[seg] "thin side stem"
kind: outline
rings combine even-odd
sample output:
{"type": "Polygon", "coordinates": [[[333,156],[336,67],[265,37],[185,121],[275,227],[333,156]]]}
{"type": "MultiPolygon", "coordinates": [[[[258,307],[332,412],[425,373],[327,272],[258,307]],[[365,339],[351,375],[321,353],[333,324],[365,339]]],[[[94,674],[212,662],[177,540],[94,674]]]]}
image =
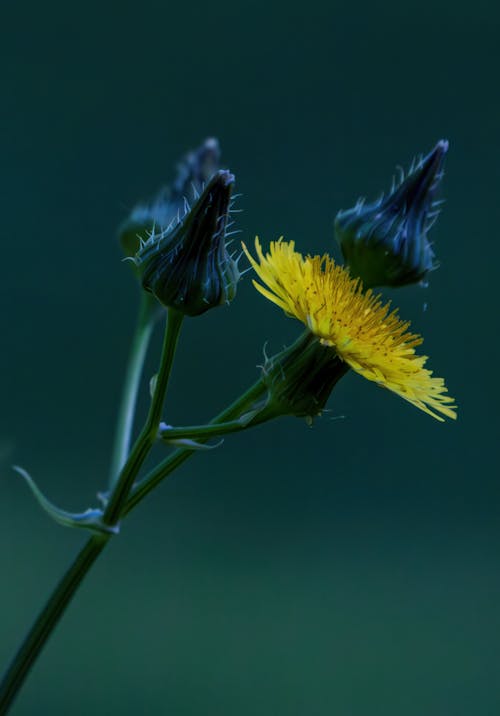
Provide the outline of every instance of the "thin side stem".
{"type": "Polygon", "coordinates": [[[188,439],[197,440],[201,438],[206,438],[215,437],[240,431],[246,428],[246,423],[239,420],[236,420],[218,424],[199,425],[182,427],[166,427],[161,430],[160,439],[167,443],[172,440],[188,439]]]}
{"type": "Polygon", "coordinates": [[[0,687],[0,716],[4,716],[7,712],[29,671],[64,612],[75,592],[92,565],[106,545],[110,537],[100,534],[89,539],[59,583],[44,607],[22,645],[8,668],[0,687]]]}
{"type": "Polygon", "coordinates": [[[110,489],[114,486],[129,455],[138,391],[142,374],[143,366],[155,321],[154,314],[157,303],[153,296],[145,291],[141,291],[141,299],[137,322],[132,342],[125,378],[119,411],[113,448],[110,475],[110,489]]]}

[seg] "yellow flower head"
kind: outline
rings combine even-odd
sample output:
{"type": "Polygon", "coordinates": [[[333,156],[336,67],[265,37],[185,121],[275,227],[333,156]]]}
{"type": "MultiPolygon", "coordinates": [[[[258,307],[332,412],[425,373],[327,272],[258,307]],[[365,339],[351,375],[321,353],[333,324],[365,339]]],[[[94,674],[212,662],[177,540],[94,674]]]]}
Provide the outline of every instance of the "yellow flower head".
{"type": "Polygon", "coordinates": [[[396,393],[416,406],[439,420],[444,420],[437,412],[455,420],[456,416],[454,401],[447,393],[443,378],[432,377],[432,372],[424,367],[428,357],[415,354],[415,347],[424,341],[421,337],[408,331],[409,323],[401,321],[396,310],[390,311],[390,303],[383,304],[381,299],[370,290],[363,292],[359,279],[352,279],[346,269],[336,265],[329,255],[306,257],[295,251],[295,242],[271,242],[269,251],[265,256],[257,237],[255,243],[257,260],[252,257],[243,243],[243,248],[253,268],[264,285],[253,281],[255,287],[260,293],[283,309],[285,313],[302,321],[323,344],[334,348],[337,355],[362,376],[396,393]]]}

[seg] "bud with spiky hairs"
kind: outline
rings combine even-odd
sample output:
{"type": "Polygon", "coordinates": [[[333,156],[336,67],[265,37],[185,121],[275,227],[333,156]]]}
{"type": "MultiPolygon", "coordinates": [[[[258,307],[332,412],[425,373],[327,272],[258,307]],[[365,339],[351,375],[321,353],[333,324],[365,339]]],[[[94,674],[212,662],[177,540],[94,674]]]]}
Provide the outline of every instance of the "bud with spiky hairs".
{"type": "Polygon", "coordinates": [[[197,316],[218,305],[227,304],[233,299],[240,274],[236,262],[228,252],[226,241],[227,230],[231,208],[231,196],[235,178],[228,170],[218,170],[191,207],[186,199],[183,214],[175,217],[169,226],[161,231],[153,231],[146,242],[142,241],[139,250],[133,258],[145,290],[151,292],[163,305],[189,316],[197,316]]]}
{"type": "Polygon", "coordinates": [[[345,260],[353,276],[361,278],[365,288],[377,286],[402,286],[422,281],[430,271],[436,267],[432,248],[428,238],[428,233],[439,213],[440,202],[434,199],[443,174],[443,166],[448,147],[447,140],[441,140],[427,156],[412,165],[406,177],[403,172],[399,183],[393,186],[388,196],[368,204],[360,199],[352,209],[338,212],[335,222],[335,232],[345,260]]]}
{"type": "Polygon", "coordinates": [[[177,175],[171,186],[162,188],[151,201],[138,203],[119,228],[118,235],[123,251],[127,257],[133,257],[139,248],[141,240],[146,241],[153,231],[160,232],[178,223],[179,217],[185,213],[186,203],[190,204],[196,200],[202,192],[206,184],[219,168],[220,158],[220,150],[218,140],[214,138],[207,138],[197,149],[186,154],[177,166],[177,175]]]}

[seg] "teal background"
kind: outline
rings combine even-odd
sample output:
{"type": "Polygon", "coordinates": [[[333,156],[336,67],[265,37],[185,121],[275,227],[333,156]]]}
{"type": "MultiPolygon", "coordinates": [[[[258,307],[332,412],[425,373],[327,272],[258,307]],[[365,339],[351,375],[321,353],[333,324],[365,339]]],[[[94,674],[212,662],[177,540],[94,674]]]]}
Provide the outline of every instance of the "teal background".
{"type": "MultiPolygon", "coordinates": [[[[337,210],[388,188],[394,169],[446,136],[451,144],[443,189],[448,202],[432,234],[441,267],[425,290],[414,286],[391,295],[424,338],[431,368],[444,377],[460,408],[459,421],[442,424],[352,373],[337,386],[328,413],[312,429],[292,417],[225,440],[223,448],[194,458],[138,508],[94,568],[30,676],[11,714],[174,714],[178,716],[327,716],[488,716],[499,713],[500,608],[498,434],[499,95],[498,13],[489,3],[247,2],[169,4],[152,0],[77,4],[3,0],[0,9],[1,294],[0,553],[0,661],[7,659],[84,537],[49,522],[9,466],[23,464],[53,500],[71,510],[87,507],[106,483],[114,418],[137,302],[136,285],[115,241],[116,228],[132,206],[171,179],[178,156],[212,134],[221,140],[224,164],[237,175],[242,237],[250,241],[257,232],[265,243],[283,234],[304,251],[334,251],[332,225],[337,210]]],[[[186,322],[167,408],[169,422],[180,424],[208,419],[254,379],[265,340],[273,352],[292,340],[301,328],[254,292],[247,274],[232,306],[186,322]]],[[[155,371],[156,339],[146,375],[155,371]]]]}

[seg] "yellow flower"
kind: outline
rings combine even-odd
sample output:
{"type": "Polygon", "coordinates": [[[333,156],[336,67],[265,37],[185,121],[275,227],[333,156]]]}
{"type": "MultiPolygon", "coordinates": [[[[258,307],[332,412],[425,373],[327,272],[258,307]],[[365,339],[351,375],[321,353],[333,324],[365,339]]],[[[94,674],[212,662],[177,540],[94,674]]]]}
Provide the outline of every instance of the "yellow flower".
{"type": "Polygon", "coordinates": [[[269,251],[265,256],[257,237],[254,243],[258,260],[253,258],[243,243],[243,248],[253,268],[264,285],[253,280],[255,288],[268,299],[283,309],[285,313],[302,321],[323,344],[332,347],[340,358],[362,376],[396,393],[430,415],[442,421],[440,414],[456,419],[454,400],[448,395],[443,378],[433,377],[431,370],[424,368],[428,357],[415,354],[415,349],[424,339],[408,331],[409,324],[398,317],[397,310],[390,311],[390,303],[383,304],[381,298],[370,290],[363,292],[360,280],[351,278],[347,270],[337,265],[329,255],[304,257],[295,250],[295,242],[271,242],[269,251]]]}

